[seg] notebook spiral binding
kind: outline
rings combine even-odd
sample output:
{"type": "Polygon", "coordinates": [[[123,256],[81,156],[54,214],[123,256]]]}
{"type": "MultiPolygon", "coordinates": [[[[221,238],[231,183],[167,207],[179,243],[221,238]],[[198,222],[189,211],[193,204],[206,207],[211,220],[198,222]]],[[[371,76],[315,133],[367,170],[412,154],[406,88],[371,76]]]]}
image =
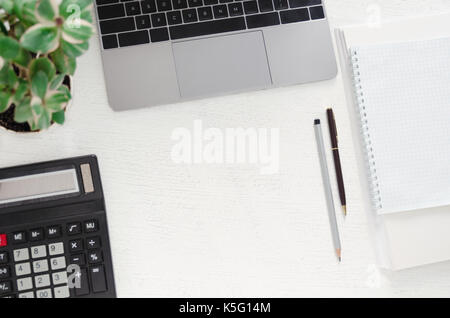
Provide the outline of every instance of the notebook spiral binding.
{"type": "Polygon", "coordinates": [[[355,94],[354,94],[357,107],[357,112],[360,118],[361,128],[361,133],[365,147],[363,150],[366,158],[367,168],[370,176],[369,185],[371,193],[372,204],[376,211],[382,209],[382,203],[377,174],[375,157],[373,151],[370,135],[363,89],[361,81],[358,54],[356,50],[351,51],[351,67],[353,71],[353,78],[355,94]]]}

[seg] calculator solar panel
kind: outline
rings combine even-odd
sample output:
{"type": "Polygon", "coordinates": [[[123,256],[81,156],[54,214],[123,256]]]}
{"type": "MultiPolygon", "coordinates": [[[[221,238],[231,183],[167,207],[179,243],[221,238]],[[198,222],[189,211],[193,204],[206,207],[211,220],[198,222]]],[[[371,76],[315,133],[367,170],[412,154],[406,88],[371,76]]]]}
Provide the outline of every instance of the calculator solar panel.
{"type": "Polygon", "coordinates": [[[97,160],[95,156],[86,156],[37,164],[0,169],[0,298],[56,298],[79,297],[116,297],[105,206],[97,160]]]}

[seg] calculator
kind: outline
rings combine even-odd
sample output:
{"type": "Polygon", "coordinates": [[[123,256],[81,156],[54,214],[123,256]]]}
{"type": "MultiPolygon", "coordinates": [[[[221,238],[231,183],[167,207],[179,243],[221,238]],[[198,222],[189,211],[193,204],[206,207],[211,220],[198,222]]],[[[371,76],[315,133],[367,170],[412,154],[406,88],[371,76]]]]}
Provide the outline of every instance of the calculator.
{"type": "Polygon", "coordinates": [[[116,297],[111,253],[104,199],[97,158],[94,155],[1,169],[0,170],[0,298],[21,298],[116,297]]]}

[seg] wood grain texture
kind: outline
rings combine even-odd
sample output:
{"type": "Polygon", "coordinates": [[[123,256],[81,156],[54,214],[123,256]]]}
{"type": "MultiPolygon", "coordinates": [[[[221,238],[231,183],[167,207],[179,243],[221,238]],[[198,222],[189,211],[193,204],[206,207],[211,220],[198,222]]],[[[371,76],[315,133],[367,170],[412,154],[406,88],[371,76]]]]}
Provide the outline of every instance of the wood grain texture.
{"type": "MultiPolygon", "coordinates": [[[[394,273],[381,272],[376,269],[360,192],[347,109],[340,74],[336,79],[318,83],[118,113],[108,108],[98,44],[95,38],[88,53],[80,59],[75,81],[74,102],[67,115],[67,123],[62,127],[52,127],[48,132],[26,136],[0,131],[1,167],[93,153],[99,157],[108,211],[118,296],[216,297],[379,296],[448,296],[450,291],[450,267],[445,263],[394,273]],[[171,134],[176,127],[192,127],[194,119],[201,119],[206,127],[247,127],[280,128],[280,174],[261,175],[258,168],[250,165],[176,165],[169,159],[172,145],[171,134]],[[333,251],[312,123],[317,116],[325,122],[325,108],[333,105],[336,114],[345,182],[347,188],[348,218],[338,217],[343,247],[343,261],[338,265],[333,251]]],[[[365,22],[369,18],[368,8],[378,8],[383,20],[405,16],[438,13],[450,10],[450,0],[327,0],[327,7],[332,27],[365,22]]],[[[333,182],[336,206],[339,210],[337,188],[333,182]]],[[[331,154],[328,163],[332,167],[331,154]]]]}

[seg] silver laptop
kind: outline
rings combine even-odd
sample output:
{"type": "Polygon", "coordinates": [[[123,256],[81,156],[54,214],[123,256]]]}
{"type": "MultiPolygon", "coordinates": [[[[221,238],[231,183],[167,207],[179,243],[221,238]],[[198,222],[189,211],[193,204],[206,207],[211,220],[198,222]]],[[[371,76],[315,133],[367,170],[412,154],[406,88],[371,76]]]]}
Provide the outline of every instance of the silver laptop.
{"type": "Polygon", "coordinates": [[[244,91],[269,88],[322,80],[335,77],[337,69],[326,13],[321,0],[144,0],[140,1],[120,0],[96,0],[96,10],[102,49],[102,56],[109,103],[114,110],[124,110],[183,101],[244,91]]]}

